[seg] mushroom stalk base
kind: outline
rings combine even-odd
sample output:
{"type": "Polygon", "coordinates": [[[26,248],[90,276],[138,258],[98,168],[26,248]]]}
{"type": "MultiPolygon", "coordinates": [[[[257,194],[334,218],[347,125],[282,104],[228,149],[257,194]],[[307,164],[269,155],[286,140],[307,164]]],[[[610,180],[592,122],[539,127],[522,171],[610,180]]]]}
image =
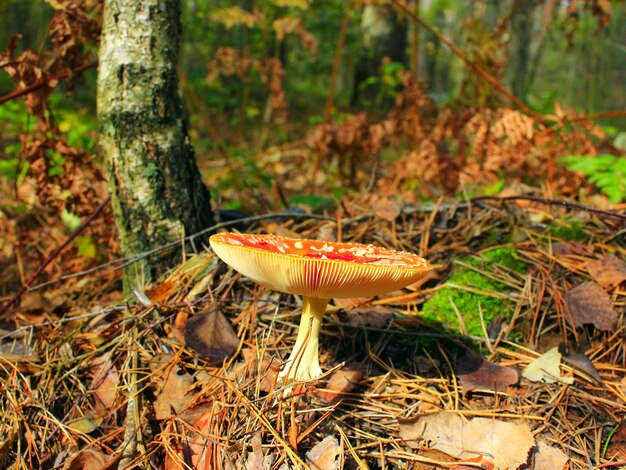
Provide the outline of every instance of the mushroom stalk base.
{"type": "Polygon", "coordinates": [[[321,324],[329,299],[325,299],[303,296],[303,305],[300,324],[297,339],[291,354],[279,375],[279,380],[285,383],[315,379],[323,375],[319,362],[319,333],[321,324]]]}

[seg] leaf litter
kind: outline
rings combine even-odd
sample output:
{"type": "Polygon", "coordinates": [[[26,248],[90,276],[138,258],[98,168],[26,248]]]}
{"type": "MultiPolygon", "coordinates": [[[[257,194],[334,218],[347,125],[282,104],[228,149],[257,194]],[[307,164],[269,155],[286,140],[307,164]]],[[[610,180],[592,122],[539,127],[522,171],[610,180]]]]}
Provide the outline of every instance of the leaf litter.
{"type": "Polygon", "coordinates": [[[275,375],[295,340],[300,308],[296,298],[267,291],[228,271],[220,271],[211,253],[193,255],[150,290],[147,304],[83,307],[75,313],[60,314],[70,300],[55,311],[42,303],[37,314],[17,308],[14,324],[3,323],[0,350],[2,384],[10,399],[1,401],[0,460],[10,465],[18,458],[32,466],[76,465],[106,456],[106,465],[151,465],[160,468],[307,468],[312,451],[326,442],[329,466],[339,445],[345,466],[385,464],[386,468],[435,468],[495,466],[510,459],[511,468],[523,459],[524,439],[502,452],[494,430],[508,430],[530,438],[534,459],[529,468],[588,468],[588,461],[601,466],[620,453],[609,437],[626,412],[623,311],[626,294],[617,282],[595,284],[603,292],[602,312],[612,311],[609,321],[592,322],[588,313],[572,323],[565,294],[588,282],[589,253],[600,253],[616,229],[611,221],[595,219],[597,243],[584,253],[557,258],[541,227],[525,224],[523,216],[507,217],[508,207],[414,205],[392,221],[360,210],[364,200],[346,199],[343,205],[354,214],[337,222],[312,218],[283,219],[278,226],[308,239],[324,231],[344,239],[419,251],[440,267],[436,276],[415,289],[350,303],[337,302],[325,319],[320,345],[323,368],[334,372],[318,382],[305,384],[292,399],[284,399],[275,375]],[[471,242],[478,252],[514,232],[528,234],[514,243],[521,260],[528,265],[527,277],[517,279],[499,268],[487,273],[508,289],[501,294],[516,300],[502,314],[498,335],[467,337],[420,318],[420,306],[444,284],[456,253],[467,251],[472,224],[482,224],[471,242]],[[540,381],[517,380],[517,373],[538,359],[537,344],[550,335],[569,343],[570,349],[584,356],[595,373],[574,374],[564,356],[538,366],[540,381]],[[410,444],[401,436],[407,425],[443,413],[452,413],[462,436],[480,429],[478,442],[452,449],[453,435],[430,436],[425,447],[422,428],[411,428],[415,438],[410,444]],[[598,441],[614,453],[598,453],[598,441]],[[473,359],[459,369],[469,349],[473,359]],[[95,454],[75,457],[88,449],[95,454]],[[28,427],[18,425],[28,415],[28,427]]]}

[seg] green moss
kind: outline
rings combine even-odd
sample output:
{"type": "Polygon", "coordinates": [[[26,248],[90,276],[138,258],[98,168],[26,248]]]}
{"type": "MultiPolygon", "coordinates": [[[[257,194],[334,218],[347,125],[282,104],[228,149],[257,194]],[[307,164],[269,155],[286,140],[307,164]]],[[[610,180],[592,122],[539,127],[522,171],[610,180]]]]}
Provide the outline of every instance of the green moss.
{"type": "Polygon", "coordinates": [[[552,237],[563,240],[580,241],[587,240],[589,236],[583,221],[569,218],[564,218],[562,219],[554,219],[547,227],[547,231],[552,237]]]}
{"type": "Polygon", "coordinates": [[[445,328],[458,332],[462,331],[457,313],[454,308],[453,303],[463,318],[468,335],[483,336],[483,331],[480,318],[479,304],[486,327],[498,315],[510,316],[513,311],[512,302],[505,298],[500,298],[468,291],[463,288],[486,292],[492,292],[505,295],[512,289],[504,284],[497,281],[486,275],[476,271],[472,267],[488,273],[494,272],[499,265],[517,272],[524,272],[526,267],[525,263],[519,260],[516,249],[512,247],[495,248],[485,253],[480,257],[467,257],[461,261],[468,267],[462,267],[452,274],[445,286],[436,293],[432,298],[425,302],[422,312],[422,318],[428,321],[442,324],[445,328]]]}

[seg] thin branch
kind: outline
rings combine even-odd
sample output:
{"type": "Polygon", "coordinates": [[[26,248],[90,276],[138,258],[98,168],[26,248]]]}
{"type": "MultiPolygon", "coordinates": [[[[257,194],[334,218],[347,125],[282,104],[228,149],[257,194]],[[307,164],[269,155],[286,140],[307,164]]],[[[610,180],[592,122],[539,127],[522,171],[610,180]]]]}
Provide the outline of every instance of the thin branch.
{"type": "Polygon", "coordinates": [[[413,12],[408,6],[396,0],[392,0],[393,5],[407,15],[413,22],[422,26],[435,36],[442,42],[472,70],[481,77],[492,85],[512,102],[520,109],[531,116],[538,121],[543,122],[545,118],[541,114],[537,113],[531,109],[509,91],[495,78],[478,65],[468,59],[465,53],[451,42],[442,34],[436,30],[413,12]]]}
{"type": "Polygon", "coordinates": [[[106,206],[109,202],[112,196],[108,196],[89,216],[61,245],[57,247],[26,281],[12,298],[0,308],[0,318],[12,306],[18,303],[21,297],[28,289],[31,284],[62,251],[87,227],[106,206]]]}
{"type": "Polygon", "coordinates": [[[569,209],[574,209],[603,216],[605,217],[626,220],[626,214],[599,209],[584,205],[574,201],[566,200],[552,199],[536,196],[480,196],[470,199],[472,203],[486,200],[501,201],[508,202],[506,201],[524,200],[544,204],[563,207],[569,209]]]}
{"type": "MultiPolygon", "coordinates": [[[[120,270],[140,260],[164,250],[181,244],[183,240],[177,240],[160,246],[150,250],[127,257],[122,257],[108,261],[97,266],[78,272],[64,275],[57,278],[36,285],[29,288],[30,291],[38,290],[48,286],[65,280],[84,276],[115,265],[114,270],[120,270]]],[[[287,212],[278,212],[255,216],[247,217],[215,224],[197,233],[187,236],[184,240],[192,242],[198,237],[206,233],[238,224],[243,224],[261,221],[261,220],[286,218],[301,219],[316,219],[328,221],[335,221],[336,219],[327,216],[316,214],[297,213],[291,214],[287,212]]],[[[344,220],[344,226],[360,219],[362,216],[357,218],[344,220]]]]}
{"type": "Polygon", "coordinates": [[[37,90],[46,86],[53,81],[58,81],[93,68],[97,66],[97,61],[81,66],[53,77],[46,77],[23,88],[17,89],[12,92],[0,97],[0,105],[11,100],[31,93],[37,91],[37,90]]]}
{"type": "Polygon", "coordinates": [[[343,51],[351,14],[351,4],[348,3],[339,35],[339,37],[334,59],[330,80],[329,89],[326,102],[324,116],[324,123],[329,123],[332,112],[336,82],[341,61],[341,57],[343,51]]]}
{"type": "Polygon", "coordinates": [[[583,115],[575,117],[569,118],[569,122],[576,122],[581,121],[602,119],[622,117],[626,116],[626,110],[619,110],[613,111],[602,112],[591,114],[583,115]]]}

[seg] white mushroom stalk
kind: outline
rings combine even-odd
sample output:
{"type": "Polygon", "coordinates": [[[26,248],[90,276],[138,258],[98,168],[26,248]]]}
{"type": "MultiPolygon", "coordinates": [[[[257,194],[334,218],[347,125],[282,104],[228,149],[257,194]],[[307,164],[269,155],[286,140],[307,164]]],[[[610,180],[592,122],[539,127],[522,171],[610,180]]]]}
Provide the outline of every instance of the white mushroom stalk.
{"type": "Polygon", "coordinates": [[[328,303],[330,299],[324,299],[305,296],[302,298],[303,304],[300,324],[296,341],[291,354],[285,363],[279,375],[279,379],[286,383],[297,381],[305,381],[315,379],[323,375],[319,360],[319,338],[322,321],[328,303]]]}
{"type": "Polygon", "coordinates": [[[370,245],[291,239],[273,235],[263,235],[220,233],[210,237],[211,247],[222,260],[239,272],[265,287],[283,292],[302,296],[303,308],[301,321],[295,345],[279,376],[284,385],[296,381],[305,381],[319,378],[323,373],[319,363],[319,339],[321,326],[326,307],[331,298],[367,297],[401,288],[413,283],[425,275],[432,268],[427,260],[413,254],[370,245]]]}

